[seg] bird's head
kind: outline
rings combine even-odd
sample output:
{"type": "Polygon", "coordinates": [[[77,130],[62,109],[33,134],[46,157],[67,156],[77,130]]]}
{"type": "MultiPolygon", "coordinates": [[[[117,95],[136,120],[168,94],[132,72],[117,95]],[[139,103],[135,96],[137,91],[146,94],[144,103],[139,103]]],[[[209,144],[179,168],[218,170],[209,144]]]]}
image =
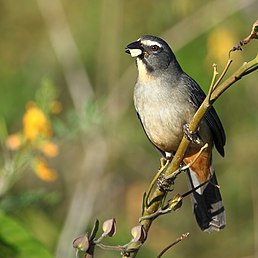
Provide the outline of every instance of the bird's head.
{"type": "Polygon", "coordinates": [[[126,49],[126,53],[130,54],[132,57],[136,57],[139,73],[141,72],[140,69],[144,69],[149,74],[157,72],[166,70],[169,66],[171,62],[175,60],[175,57],[171,49],[167,43],[162,39],[158,37],[152,36],[147,35],[140,38],[138,40],[127,45],[126,49]]]}

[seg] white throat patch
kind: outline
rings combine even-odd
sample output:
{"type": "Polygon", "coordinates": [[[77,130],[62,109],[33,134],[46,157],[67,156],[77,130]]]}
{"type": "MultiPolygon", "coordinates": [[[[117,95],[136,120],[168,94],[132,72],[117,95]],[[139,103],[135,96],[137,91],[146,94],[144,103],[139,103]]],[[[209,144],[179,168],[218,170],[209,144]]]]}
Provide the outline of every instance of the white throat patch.
{"type": "Polygon", "coordinates": [[[138,79],[142,81],[146,81],[152,79],[152,78],[151,74],[147,71],[146,64],[142,63],[144,62],[139,58],[137,58],[137,62],[138,74],[138,79]]]}

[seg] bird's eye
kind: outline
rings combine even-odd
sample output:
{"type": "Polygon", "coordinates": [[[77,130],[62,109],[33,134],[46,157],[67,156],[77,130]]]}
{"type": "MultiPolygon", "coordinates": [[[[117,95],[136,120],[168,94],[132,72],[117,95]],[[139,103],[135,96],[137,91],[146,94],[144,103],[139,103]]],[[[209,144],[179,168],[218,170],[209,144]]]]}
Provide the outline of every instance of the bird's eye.
{"type": "Polygon", "coordinates": [[[156,52],[157,51],[159,50],[159,46],[156,45],[152,45],[151,48],[151,50],[156,52]]]}

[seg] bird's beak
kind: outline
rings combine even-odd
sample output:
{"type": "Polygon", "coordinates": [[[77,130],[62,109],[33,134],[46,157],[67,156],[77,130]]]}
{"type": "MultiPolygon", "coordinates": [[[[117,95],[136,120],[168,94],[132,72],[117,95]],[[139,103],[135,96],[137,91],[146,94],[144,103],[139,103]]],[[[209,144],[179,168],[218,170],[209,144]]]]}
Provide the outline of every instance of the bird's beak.
{"type": "Polygon", "coordinates": [[[137,57],[143,54],[144,49],[143,48],[141,45],[140,41],[137,41],[133,42],[127,45],[126,50],[125,48],[125,52],[129,54],[133,57],[137,57]]]}

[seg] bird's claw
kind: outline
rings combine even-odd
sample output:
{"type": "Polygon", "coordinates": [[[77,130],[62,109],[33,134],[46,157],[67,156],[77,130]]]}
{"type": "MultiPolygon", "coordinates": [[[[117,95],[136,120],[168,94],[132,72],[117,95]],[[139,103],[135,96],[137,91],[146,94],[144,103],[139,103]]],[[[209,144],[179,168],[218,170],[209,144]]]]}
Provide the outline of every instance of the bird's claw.
{"type": "Polygon", "coordinates": [[[190,130],[189,125],[190,124],[186,124],[184,125],[183,126],[184,134],[187,139],[192,143],[199,145],[202,145],[203,143],[202,139],[199,137],[198,132],[194,132],[190,130]]]}
{"type": "Polygon", "coordinates": [[[169,179],[171,178],[166,179],[163,173],[159,176],[159,177],[157,181],[157,185],[160,191],[164,192],[168,192],[173,191],[174,180],[169,179]]]}

